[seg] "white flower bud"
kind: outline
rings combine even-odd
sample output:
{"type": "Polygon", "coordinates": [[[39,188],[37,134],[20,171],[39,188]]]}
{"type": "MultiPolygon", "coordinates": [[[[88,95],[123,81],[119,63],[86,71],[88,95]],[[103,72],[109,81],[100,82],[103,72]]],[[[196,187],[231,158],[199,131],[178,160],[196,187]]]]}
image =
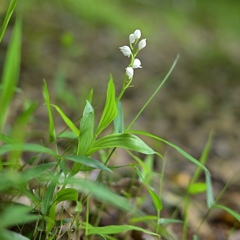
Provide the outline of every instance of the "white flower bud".
{"type": "Polygon", "coordinates": [[[120,51],[122,52],[124,56],[130,57],[131,53],[132,55],[131,49],[127,46],[122,46],[124,47],[119,47],[120,51]]]}
{"type": "Polygon", "coordinates": [[[137,40],[138,39],[141,37],[141,31],[137,29],[138,30],[135,30],[134,34],[137,40]]]}
{"type": "Polygon", "coordinates": [[[129,41],[130,43],[134,43],[136,39],[135,35],[134,34],[130,34],[129,37],[129,41]]]}
{"type": "Polygon", "coordinates": [[[142,39],[139,43],[138,46],[139,50],[143,49],[146,45],[146,39],[142,39]]]}
{"type": "Polygon", "coordinates": [[[134,74],[134,71],[132,67],[127,67],[126,70],[126,74],[130,80],[133,76],[134,74]]]}
{"type": "Polygon", "coordinates": [[[138,59],[134,59],[133,66],[133,68],[142,68],[141,63],[142,62],[138,59]]]}

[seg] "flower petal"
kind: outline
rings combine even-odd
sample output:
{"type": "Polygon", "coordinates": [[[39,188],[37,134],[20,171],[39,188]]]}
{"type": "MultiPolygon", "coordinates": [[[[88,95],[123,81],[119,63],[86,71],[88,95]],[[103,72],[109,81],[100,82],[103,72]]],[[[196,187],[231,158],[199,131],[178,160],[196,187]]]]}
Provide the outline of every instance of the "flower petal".
{"type": "Polygon", "coordinates": [[[130,56],[132,53],[130,47],[126,46],[122,46],[124,47],[119,47],[120,51],[122,52],[124,56],[130,57],[130,56]]]}
{"type": "Polygon", "coordinates": [[[138,46],[139,50],[143,49],[146,45],[146,39],[142,39],[139,43],[138,46]]]}
{"type": "Polygon", "coordinates": [[[141,63],[142,62],[138,59],[134,59],[133,66],[133,68],[142,68],[141,63]]]}
{"type": "Polygon", "coordinates": [[[134,43],[136,39],[136,38],[135,34],[130,34],[129,37],[129,41],[130,43],[134,43]]]}
{"type": "Polygon", "coordinates": [[[130,80],[133,76],[134,74],[134,71],[132,67],[127,67],[126,70],[126,74],[130,80]]]}
{"type": "Polygon", "coordinates": [[[137,30],[135,30],[134,34],[137,40],[138,39],[141,37],[141,32],[138,28],[137,30]]]}

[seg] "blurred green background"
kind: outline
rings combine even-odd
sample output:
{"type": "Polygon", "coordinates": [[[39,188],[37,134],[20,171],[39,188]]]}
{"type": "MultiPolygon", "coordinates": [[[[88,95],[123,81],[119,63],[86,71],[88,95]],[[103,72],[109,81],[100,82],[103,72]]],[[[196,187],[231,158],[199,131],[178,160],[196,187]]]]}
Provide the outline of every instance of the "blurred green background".
{"type": "MultiPolygon", "coordinates": [[[[43,78],[51,88],[52,101],[59,104],[73,119],[80,116],[87,96],[91,88],[95,88],[94,105],[96,112],[101,110],[109,74],[112,73],[118,92],[121,86],[128,60],[119,50],[119,46],[128,45],[128,35],[138,28],[142,31],[142,37],[147,39],[147,47],[140,52],[138,57],[141,61],[143,68],[135,70],[134,87],[127,91],[123,101],[127,122],[131,120],[152,93],[167,72],[177,55],[180,54],[180,60],[169,80],[140,118],[135,128],[142,128],[173,142],[189,152],[198,158],[211,131],[215,132],[211,156],[212,160],[217,159],[220,164],[226,160],[236,162],[239,156],[240,130],[239,126],[240,114],[240,24],[240,1],[234,0],[207,1],[203,0],[121,0],[77,0],[40,0],[25,0],[18,3],[17,12],[22,15],[23,21],[22,63],[19,87],[24,91],[16,97],[14,112],[21,108],[21,99],[28,99],[35,100],[40,104],[36,113],[37,119],[33,124],[36,128],[47,131],[47,119],[42,96],[43,78]]],[[[14,19],[13,17],[0,48],[0,66],[2,66],[14,19]]],[[[0,22],[2,22],[9,0],[0,0],[0,22]]]]}

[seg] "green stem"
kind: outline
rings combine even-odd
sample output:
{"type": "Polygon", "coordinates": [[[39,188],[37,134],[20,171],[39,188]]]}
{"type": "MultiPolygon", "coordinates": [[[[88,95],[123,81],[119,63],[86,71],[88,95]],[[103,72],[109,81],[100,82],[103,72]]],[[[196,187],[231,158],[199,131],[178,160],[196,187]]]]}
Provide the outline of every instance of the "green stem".
{"type": "Polygon", "coordinates": [[[140,110],[138,113],[129,125],[126,130],[129,130],[136,121],[141,114],[152,100],[161,88],[168,78],[172,72],[176,65],[178,61],[179,57],[179,56],[178,54],[174,62],[169,71],[163,80],[151,96],[148,100],[140,110]]]}

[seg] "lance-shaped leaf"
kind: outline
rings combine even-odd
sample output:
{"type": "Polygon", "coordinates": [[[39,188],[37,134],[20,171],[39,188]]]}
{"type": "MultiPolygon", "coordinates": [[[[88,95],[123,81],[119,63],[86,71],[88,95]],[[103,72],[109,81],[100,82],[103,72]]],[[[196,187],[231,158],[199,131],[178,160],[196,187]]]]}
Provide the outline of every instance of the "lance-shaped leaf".
{"type": "Polygon", "coordinates": [[[146,154],[154,154],[155,152],[148,145],[144,143],[141,139],[134,135],[125,133],[122,133],[118,134],[114,134],[108,135],[94,142],[94,143],[91,148],[86,155],[90,155],[94,152],[100,149],[109,148],[122,148],[127,149],[146,154]]]}
{"type": "Polygon", "coordinates": [[[107,96],[105,106],[100,120],[99,124],[97,128],[96,135],[97,135],[103,130],[113,121],[117,114],[117,110],[115,96],[115,88],[112,76],[110,76],[110,79],[108,83],[107,96]]]}
{"type": "Polygon", "coordinates": [[[14,26],[13,31],[9,45],[6,55],[6,57],[3,68],[3,72],[1,84],[0,99],[0,131],[2,132],[5,122],[11,101],[18,82],[20,68],[21,50],[21,21],[17,18],[14,26]]]}
{"type": "Polygon", "coordinates": [[[79,138],[77,155],[84,155],[90,146],[93,140],[94,130],[94,110],[90,103],[87,101],[83,112],[83,116],[80,123],[80,129],[81,133],[79,138]]]}
{"type": "MultiPolygon", "coordinates": [[[[66,156],[65,158],[72,161],[76,163],[79,163],[86,166],[90,167],[90,171],[92,169],[97,169],[104,170],[109,172],[113,172],[110,169],[100,162],[91,158],[84,156],[66,156]]],[[[76,173],[75,171],[74,173],[76,173]]]]}

